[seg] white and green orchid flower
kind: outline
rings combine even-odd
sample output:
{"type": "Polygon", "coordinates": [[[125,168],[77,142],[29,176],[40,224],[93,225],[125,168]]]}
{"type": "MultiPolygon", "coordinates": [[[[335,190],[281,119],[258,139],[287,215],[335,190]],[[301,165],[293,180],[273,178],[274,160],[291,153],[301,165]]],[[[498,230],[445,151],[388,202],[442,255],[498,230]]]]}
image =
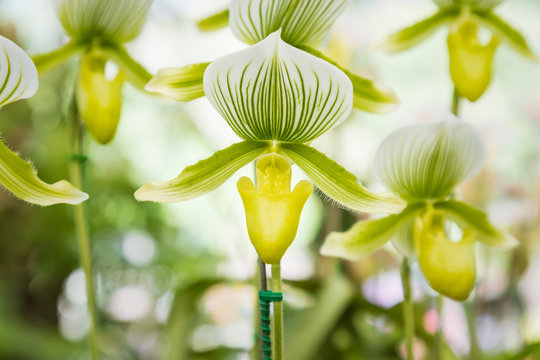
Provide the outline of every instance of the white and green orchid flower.
{"type": "Polygon", "coordinates": [[[451,198],[452,190],[464,180],[474,175],[480,170],[485,156],[483,142],[475,130],[469,125],[451,115],[448,119],[438,122],[410,125],[397,130],[385,139],[378,150],[374,162],[374,172],[376,177],[407,201],[407,207],[400,213],[373,220],[361,220],[346,232],[329,234],[321,250],[324,255],[341,257],[350,260],[357,260],[370,254],[390,240],[404,256],[417,259],[426,278],[433,289],[446,296],[459,300],[466,300],[474,286],[476,273],[474,250],[475,241],[498,247],[511,247],[517,242],[509,233],[499,230],[489,222],[485,213],[465,203],[451,198]],[[449,238],[449,227],[453,222],[464,232],[461,240],[449,238]]]}
{"type": "MultiPolygon", "coordinates": [[[[45,206],[61,203],[78,204],[87,199],[88,195],[80,191],[66,181],[62,181],[52,184],[47,184],[40,179],[30,163],[22,159],[8,148],[3,141],[0,141],[0,184],[20,199],[30,203],[45,206]]],[[[0,36],[0,108],[15,101],[33,96],[38,89],[38,77],[36,67],[26,53],[13,42],[0,36]]]]}
{"type": "MultiPolygon", "coordinates": [[[[197,197],[216,189],[242,167],[257,159],[257,188],[247,179],[239,180],[238,187],[244,202],[253,245],[273,243],[275,251],[271,254],[259,252],[262,259],[270,263],[278,261],[296,233],[300,211],[311,190],[311,185],[298,185],[292,193],[290,189],[290,163],[295,163],[307,174],[318,188],[330,198],[353,210],[369,212],[393,213],[401,211],[404,205],[400,198],[392,194],[373,194],[359,184],[355,176],[321,153],[306,144],[346,119],[352,110],[353,97],[351,80],[336,67],[283,41],[278,30],[260,42],[246,49],[221,58],[209,65],[204,74],[204,91],[211,103],[243,141],[217,152],[209,158],[187,168],[175,179],[168,181],[152,181],[141,187],[135,194],[136,199],[163,202],[182,201],[197,197]],[[291,228],[284,229],[281,236],[275,232],[276,223],[286,224],[291,228]],[[287,218],[275,218],[287,213],[287,218]]],[[[258,251],[265,246],[255,245],[258,251]]]]}
{"type": "MultiPolygon", "coordinates": [[[[348,0],[231,0],[229,10],[212,16],[202,21],[199,26],[204,29],[214,29],[224,25],[229,24],[234,35],[240,40],[251,45],[261,41],[277,30],[281,29],[281,38],[289,44],[308,52],[337,66],[349,77],[352,82],[354,91],[353,96],[354,107],[370,112],[381,113],[392,111],[397,105],[398,100],[392,91],[368,79],[358,76],[334,63],[313,47],[318,45],[347,4],[348,0]]],[[[204,72],[209,63],[202,63],[179,68],[166,68],[159,71],[146,87],[148,91],[160,93],[178,101],[187,101],[204,96],[203,79],[204,72]]]]}
{"type": "Polygon", "coordinates": [[[121,91],[125,78],[135,86],[142,89],[151,78],[150,74],[140,65],[130,57],[123,44],[134,39],[139,33],[143,25],[152,0],[58,0],[58,16],[66,32],[70,37],[70,41],[62,47],[49,53],[35,56],[34,60],[40,73],[66,60],[77,53],[81,56],[77,92],[77,100],[78,108],[87,130],[98,142],[105,144],[111,141],[115,134],[121,112],[122,100],[121,91]],[[119,66],[118,74],[112,79],[105,77],[105,67],[110,60],[119,66]]]}
{"type": "Polygon", "coordinates": [[[476,101],[485,91],[489,85],[491,78],[493,57],[497,48],[500,43],[505,43],[527,58],[535,60],[537,59],[522,34],[501,18],[494,12],[494,8],[502,2],[502,0],[433,0],[440,7],[435,14],[395,33],[388,37],[382,47],[391,52],[397,52],[409,49],[427,38],[442,26],[448,25],[450,29],[447,40],[449,55],[450,74],[458,94],[472,101],[476,101]],[[482,42],[479,37],[479,31],[480,27],[487,29],[492,34],[489,42],[482,42]]]}

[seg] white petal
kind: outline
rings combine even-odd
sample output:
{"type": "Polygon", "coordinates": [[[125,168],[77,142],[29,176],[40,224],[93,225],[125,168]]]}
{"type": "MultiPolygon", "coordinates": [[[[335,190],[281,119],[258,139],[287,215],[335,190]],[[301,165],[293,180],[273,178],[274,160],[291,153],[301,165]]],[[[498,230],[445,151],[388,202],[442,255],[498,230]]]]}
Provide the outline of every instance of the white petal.
{"type": "Polygon", "coordinates": [[[59,0],[58,14],[59,18],[67,33],[72,36],[82,40],[88,40],[94,37],[101,37],[110,40],[125,42],[134,39],[138,34],[145,22],[146,15],[153,0],[59,0]]]}
{"type": "Polygon", "coordinates": [[[429,199],[443,198],[449,195],[453,188],[465,179],[474,175],[479,171],[484,161],[485,155],[484,145],[480,136],[473,127],[450,114],[447,119],[442,121],[406,126],[392,133],[383,141],[376,155],[373,168],[375,176],[384,183],[393,191],[399,194],[406,200],[429,199]]]}
{"type": "Polygon", "coordinates": [[[317,43],[325,35],[336,19],[344,9],[348,0],[232,0],[230,6],[230,16],[229,20],[232,31],[239,39],[250,44],[259,42],[278,29],[283,29],[282,38],[287,42],[294,45],[309,45],[317,43]]]}
{"type": "Polygon", "coordinates": [[[1,36],[0,37],[0,46],[2,50],[0,54],[0,107],[19,99],[28,98],[34,95],[38,87],[38,76],[36,68],[33,62],[25,52],[13,42],[1,36]]]}
{"type": "Polygon", "coordinates": [[[272,140],[295,142],[307,142],[316,138],[329,129],[347,118],[353,107],[353,89],[350,79],[338,68],[282,41],[278,31],[259,43],[243,50],[218,59],[208,66],[203,79],[204,91],[209,100],[227,121],[233,130],[243,139],[272,140]]]}

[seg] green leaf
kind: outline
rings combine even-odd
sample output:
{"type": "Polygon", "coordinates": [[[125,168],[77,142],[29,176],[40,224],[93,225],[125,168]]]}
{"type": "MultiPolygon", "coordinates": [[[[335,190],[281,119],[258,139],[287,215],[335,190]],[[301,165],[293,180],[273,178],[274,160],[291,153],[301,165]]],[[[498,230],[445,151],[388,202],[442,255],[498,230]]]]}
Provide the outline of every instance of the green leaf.
{"type": "Polygon", "coordinates": [[[202,31],[211,31],[220,29],[229,25],[229,8],[222,11],[202,19],[197,22],[197,27],[202,31]]]}
{"type": "Polygon", "coordinates": [[[72,40],[67,43],[61,47],[57,49],[47,53],[43,54],[38,54],[31,57],[34,62],[37,70],[40,74],[62,63],[75,54],[80,51],[84,49],[86,45],[82,43],[72,40]]]}
{"type": "Polygon", "coordinates": [[[141,201],[170,202],[176,202],[183,201],[198,197],[207,193],[215,189],[221,185],[237,171],[241,168],[257,158],[270,148],[270,144],[262,141],[243,141],[243,142],[235,144],[223,150],[218,151],[210,157],[184,169],[178,177],[169,181],[152,181],[145,184],[135,192],[135,198],[141,201]]]}
{"type": "Polygon", "coordinates": [[[387,113],[396,109],[399,104],[399,100],[392,90],[369,79],[357,75],[343,67],[317,50],[309,47],[300,46],[299,48],[307,52],[332,64],[340,69],[348,76],[352,83],[353,87],[353,107],[372,113],[387,113]]]}
{"type": "Polygon", "coordinates": [[[358,260],[372,253],[381,247],[394,236],[401,226],[424,209],[425,205],[422,203],[416,203],[408,206],[400,213],[373,220],[363,220],[358,222],[345,232],[333,232],[328,235],[320,251],[322,255],[338,257],[353,261],[358,260]]]}
{"type": "Polygon", "coordinates": [[[0,140],[0,184],[6,188],[18,198],[33,204],[45,206],[61,203],[78,204],[87,199],[88,195],[82,192],[66,181],[60,181],[53,184],[48,184],[39,179],[36,172],[32,167],[30,163],[21,159],[14,153],[0,140]]]}
{"type": "Polygon", "coordinates": [[[0,36],[0,92],[0,107],[21,99],[28,98],[34,95],[38,88],[38,75],[35,65],[29,57],[21,48],[11,41],[4,37],[0,36]]]}
{"type": "Polygon", "coordinates": [[[291,45],[314,45],[322,39],[337,18],[344,10],[347,0],[283,0],[279,1],[269,0],[232,0],[230,7],[230,26],[236,37],[249,44],[254,44],[264,39],[272,33],[281,28],[282,32],[282,38],[291,45]]]}
{"type": "MultiPolygon", "coordinates": [[[[318,292],[315,305],[302,311],[287,313],[285,346],[287,355],[287,359],[302,360],[310,360],[318,358],[317,355],[322,346],[328,342],[328,338],[332,336],[341,318],[350,306],[357,291],[351,282],[342,274],[335,270],[325,280],[321,288],[318,292]]],[[[288,296],[287,291],[284,296],[288,296]]]]}
{"type": "Polygon", "coordinates": [[[177,101],[189,101],[204,96],[203,79],[204,72],[210,63],[201,63],[178,68],[168,68],[160,69],[145,87],[147,91],[159,93],[177,101]]]}
{"type": "Polygon", "coordinates": [[[88,41],[94,38],[101,38],[107,40],[121,43],[129,41],[133,39],[137,36],[145,22],[147,12],[153,0],[60,0],[58,15],[61,22],[67,33],[78,40],[83,40],[88,41]]]}
{"type": "Polygon", "coordinates": [[[443,210],[447,216],[463,229],[467,229],[467,228],[475,230],[478,240],[490,246],[506,248],[510,248],[517,245],[518,241],[508,232],[499,230],[491,224],[486,214],[480,210],[460,201],[452,200],[444,201],[433,204],[435,209],[443,210]]]}
{"type": "Polygon", "coordinates": [[[403,127],[390,134],[381,144],[376,154],[373,169],[375,176],[403,198],[409,201],[432,199],[440,199],[449,195],[454,187],[467,178],[476,174],[482,166],[485,156],[485,152],[482,139],[472,126],[449,114],[446,120],[434,122],[415,124],[403,127]]]}
{"type": "Polygon", "coordinates": [[[460,13],[459,8],[453,7],[439,9],[435,14],[408,27],[404,28],[389,36],[382,45],[383,49],[389,52],[397,52],[406,50],[418,44],[427,38],[440,27],[454,20],[460,13]]]}
{"type": "Polygon", "coordinates": [[[392,193],[375,194],[363,187],[358,181],[356,177],[334,161],[315,149],[306,145],[290,143],[279,144],[279,149],[306,173],[320,190],[327,196],[342,205],[350,209],[357,211],[376,213],[398,213],[405,207],[405,203],[398,197],[392,193]]]}
{"type": "Polygon", "coordinates": [[[221,114],[237,134],[244,139],[263,140],[274,140],[290,142],[306,142],[311,141],[347,118],[351,111],[353,99],[351,82],[343,72],[334,66],[282,41],[278,31],[259,43],[246,49],[221,58],[211,63],[204,74],[204,91],[210,102],[221,114]]]}
{"type": "Polygon", "coordinates": [[[520,32],[491,11],[473,10],[473,14],[477,17],[481,24],[488,28],[498,37],[504,41],[525,57],[538,61],[538,59],[529,46],[526,40],[520,32]]]}
{"type": "Polygon", "coordinates": [[[114,61],[125,74],[128,81],[134,86],[140,89],[144,89],[145,85],[151,80],[152,76],[146,69],[133,59],[122,45],[111,43],[101,43],[99,49],[101,50],[113,61],[114,61]]]}

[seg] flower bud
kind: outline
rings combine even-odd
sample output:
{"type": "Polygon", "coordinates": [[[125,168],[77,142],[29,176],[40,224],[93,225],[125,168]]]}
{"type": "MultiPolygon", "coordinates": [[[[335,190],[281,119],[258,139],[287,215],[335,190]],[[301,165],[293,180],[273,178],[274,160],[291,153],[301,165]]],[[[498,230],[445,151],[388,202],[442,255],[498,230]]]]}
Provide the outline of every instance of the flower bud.
{"type": "Polygon", "coordinates": [[[105,66],[108,60],[99,53],[91,52],[84,55],[81,60],[80,71],[78,79],[77,96],[78,109],[87,130],[99,143],[104,144],[108,143],[114,137],[120,117],[121,112],[122,98],[121,94],[124,77],[123,73],[119,72],[114,79],[110,80],[105,77],[105,66]]]}
{"type": "Polygon", "coordinates": [[[441,294],[456,300],[463,301],[467,299],[475,285],[476,271],[474,248],[475,232],[470,229],[465,229],[462,238],[459,242],[454,242],[448,239],[445,232],[445,220],[442,212],[435,210],[430,210],[422,217],[418,217],[415,222],[414,229],[415,246],[418,260],[423,273],[432,288],[441,294]]]}
{"type": "Polygon", "coordinates": [[[291,179],[291,167],[289,161],[280,155],[273,153],[259,157],[256,163],[256,170],[257,188],[249,178],[243,177],[238,180],[237,187],[244,205],[249,237],[259,256],[264,263],[271,264],[279,263],[282,257],[295,238],[297,231],[301,212],[304,205],[313,190],[312,184],[305,180],[300,181],[291,193],[290,191],[291,179]]]}
{"type": "Polygon", "coordinates": [[[490,83],[494,53],[498,45],[498,39],[493,35],[488,44],[483,44],[479,41],[478,34],[478,26],[473,20],[465,19],[451,28],[447,41],[448,45],[450,65],[450,75],[459,94],[471,101],[476,101],[485,91],[490,83]]]}

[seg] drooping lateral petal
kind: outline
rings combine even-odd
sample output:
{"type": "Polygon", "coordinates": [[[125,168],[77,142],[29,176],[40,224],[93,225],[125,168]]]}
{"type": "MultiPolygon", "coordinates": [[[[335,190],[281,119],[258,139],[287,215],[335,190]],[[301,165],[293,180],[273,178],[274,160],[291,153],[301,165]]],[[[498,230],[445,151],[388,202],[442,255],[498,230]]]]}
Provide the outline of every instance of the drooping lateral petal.
{"type": "Polygon", "coordinates": [[[282,38],[287,42],[293,45],[315,45],[321,41],[340,14],[345,10],[348,0],[296,0],[291,7],[281,24],[282,30],[282,38]]]}
{"type": "Polygon", "coordinates": [[[235,144],[225,149],[218,151],[208,158],[184,169],[178,177],[169,181],[150,181],[144,185],[135,192],[135,199],[142,201],[169,202],[176,202],[183,201],[198,197],[207,193],[217,188],[233,175],[238,170],[252,161],[265,152],[270,147],[269,143],[261,141],[243,141],[243,142],[235,144]]]}
{"type": "Polygon", "coordinates": [[[204,75],[204,91],[210,102],[221,114],[236,133],[244,139],[263,140],[274,140],[290,142],[307,142],[316,138],[329,129],[347,118],[353,108],[352,84],[348,77],[336,67],[282,41],[278,31],[259,43],[248,48],[216,60],[209,65],[204,75]]]}
{"type": "Polygon", "coordinates": [[[536,60],[538,59],[529,46],[526,40],[520,32],[491,11],[473,10],[473,14],[480,20],[480,23],[488,28],[498,37],[524,56],[531,59],[536,60]]]}
{"type": "Polygon", "coordinates": [[[20,99],[28,98],[34,95],[38,87],[38,74],[35,65],[26,53],[18,46],[7,38],[0,36],[0,107],[20,99]]]}
{"type": "Polygon", "coordinates": [[[372,113],[387,113],[393,111],[399,105],[399,101],[395,93],[390,89],[369,79],[357,75],[341,66],[317,50],[309,47],[300,46],[299,48],[307,52],[332,64],[340,69],[348,76],[352,83],[353,87],[353,107],[372,113]]]}
{"type": "Polygon", "coordinates": [[[486,213],[467,204],[456,200],[450,200],[435,203],[433,208],[444,211],[446,215],[463,229],[469,228],[475,230],[477,237],[477,239],[487,245],[504,248],[510,248],[516,246],[518,242],[509,232],[498,229],[490,223],[486,213]]]}
{"type": "Polygon", "coordinates": [[[33,204],[45,206],[61,203],[74,204],[78,204],[87,199],[88,195],[82,192],[66,181],[60,181],[53,184],[48,184],[39,179],[36,172],[32,167],[30,163],[21,159],[18,155],[13,152],[0,140],[0,184],[6,188],[18,198],[33,204]]]}
{"type": "Polygon", "coordinates": [[[350,260],[358,260],[370,254],[384,245],[387,241],[391,239],[402,225],[421,211],[424,205],[420,203],[416,203],[408,206],[400,213],[373,220],[363,220],[358,222],[346,232],[333,232],[328,235],[320,251],[322,255],[338,257],[350,260]]]}
{"type": "Polygon", "coordinates": [[[65,44],[61,47],[48,53],[33,55],[32,60],[37,68],[39,75],[46,71],[62,63],[78,52],[82,50],[86,45],[80,42],[72,40],[65,44]]]}
{"type": "Polygon", "coordinates": [[[460,12],[458,8],[452,7],[439,9],[435,14],[410,26],[398,31],[387,38],[382,45],[383,49],[389,52],[397,52],[406,50],[418,44],[427,38],[440,27],[448,23],[457,17],[460,12]]]}
{"type": "Polygon", "coordinates": [[[327,157],[322,153],[313,148],[303,144],[287,143],[279,144],[279,149],[306,173],[318,188],[327,196],[342,205],[352,210],[373,213],[398,213],[405,207],[405,203],[398,197],[392,193],[376,194],[371,192],[362,186],[354,175],[332,160],[327,157]]]}
{"type": "Polygon", "coordinates": [[[211,15],[198,21],[197,22],[197,27],[202,31],[210,31],[219,29],[225,27],[229,25],[229,8],[219,12],[211,15]]]}
{"type": "Polygon", "coordinates": [[[201,63],[178,68],[164,68],[158,71],[158,72],[145,87],[145,90],[158,93],[177,101],[189,101],[204,96],[203,79],[204,72],[210,63],[201,63]]]}
{"type": "Polygon", "coordinates": [[[433,0],[440,7],[461,7],[466,6],[470,8],[477,9],[488,10],[492,9],[497,6],[505,0],[433,0]]]}
{"type": "Polygon", "coordinates": [[[448,115],[447,119],[435,122],[415,124],[403,127],[390,134],[381,144],[376,154],[373,167],[374,175],[392,190],[407,200],[430,199],[439,199],[448,196],[454,187],[467,178],[476,174],[482,165],[485,157],[485,152],[482,139],[473,127],[452,115],[448,115]]]}
{"type": "Polygon", "coordinates": [[[153,0],[60,0],[58,11],[59,18],[64,28],[69,35],[75,38],[87,40],[100,37],[110,41],[125,42],[132,40],[137,36],[145,22],[146,15],[153,0]]]}
{"type": "Polygon", "coordinates": [[[103,51],[107,56],[111,60],[126,74],[126,80],[130,82],[134,86],[142,90],[146,84],[151,80],[152,76],[144,67],[131,57],[123,45],[109,42],[100,44],[99,50],[103,51]]]}

